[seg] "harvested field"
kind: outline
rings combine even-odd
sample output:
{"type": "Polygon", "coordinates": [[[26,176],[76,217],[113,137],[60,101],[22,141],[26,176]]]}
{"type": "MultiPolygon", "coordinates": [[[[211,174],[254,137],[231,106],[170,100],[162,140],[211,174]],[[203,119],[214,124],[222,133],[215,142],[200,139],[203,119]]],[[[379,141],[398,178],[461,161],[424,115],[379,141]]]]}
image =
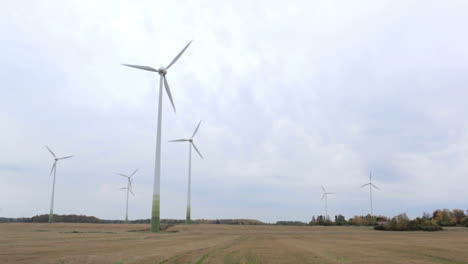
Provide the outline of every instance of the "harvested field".
{"type": "Polygon", "coordinates": [[[338,227],[223,225],[181,225],[171,226],[158,235],[148,232],[149,225],[126,224],[26,224],[0,224],[0,263],[52,263],[56,264],[87,263],[168,263],[285,263],[439,263],[446,264],[455,263],[468,263],[468,228],[455,228],[440,232],[391,232],[377,231],[364,227],[338,227]]]}

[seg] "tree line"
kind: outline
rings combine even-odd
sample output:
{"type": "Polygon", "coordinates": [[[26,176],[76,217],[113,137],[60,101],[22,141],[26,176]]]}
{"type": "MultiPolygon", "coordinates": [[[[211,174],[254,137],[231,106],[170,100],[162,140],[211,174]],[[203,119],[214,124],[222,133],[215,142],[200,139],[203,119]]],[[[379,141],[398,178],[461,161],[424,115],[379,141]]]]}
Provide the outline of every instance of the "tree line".
{"type": "MultiPolygon", "coordinates": [[[[384,216],[373,216],[369,214],[364,216],[357,216],[347,219],[341,214],[334,216],[334,219],[330,219],[322,215],[314,216],[308,224],[300,221],[277,221],[275,225],[291,225],[300,226],[308,225],[313,226],[317,225],[326,226],[373,226],[375,230],[398,231],[410,231],[414,230],[435,231],[442,230],[442,227],[451,227],[455,226],[468,227],[468,210],[454,209],[455,210],[443,209],[438,209],[432,213],[423,213],[423,215],[414,219],[410,219],[405,213],[403,213],[391,218],[384,216]]],[[[72,214],[70,215],[54,215],[54,221],[66,223],[88,223],[119,224],[126,222],[123,220],[103,220],[93,216],[79,215],[72,214]]],[[[213,220],[207,219],[192,220],[193,224],[219,224],[242,225],[269,225],[266,223],[252,219],[217,219],[213,220]]],[[[44,223],[48,222],[49,214],[44,214],[31,217],[15,218],[8,218],[0,217],[0,222],[44,223]]],[[[183,224],[186,220],[172,219],[161,219],[161,223],[166,224],[183,224]]],[[[137,219],[129,222],[135,224],[149,224],[151,219],[137,219]]]]}
{"type": "Polygon", "coordinates": [[[418,230],[429,231],[438,231],[442,230],[442,227],[451,227],[455,226],[468,227],[468,210],[466,211],[459,209],[450,210],[448,209],[437,209],[432,214],[428,213],[423,213],[423,215],[414,219],[410,219],[405,213],[403,213],[391,218],[384,216],[373,216],[369,214],[365,216],[356,216],[347,220],[343,215],[336,215],[333,220],[321,215],[316,217],[314,216],[308,225],[337,226],[347,225],[354,226],[374,226],[374,230],[397,231],[414,231],[418,230]]]}
{"type": "MultiPolygon", "coordinates": [[[[113,224],[121,224],[126,222],[123,220],[105,220],[92,216],[69,214],[71,215],[60,215],[54,214],[53,216],[54,222],[71,223],[90,223],[113,224]]],[[[197,224],[218,224],[241,225],[262,225],[267,224],[260,221],[252,219],[217,219],[213,220],[205,219],[200,219],[198,220],[193,220],[192,223],[197,224]]],[[[23,223],[47,223],[49,219],[49,214],[44,214],[42,215],[38,215],[31,217],[14,218],[10,218],[0,217],[0,222],[23,223]]],[[[172,219],[161,219],[161,224],[184,224],[186,220],[172,219]]],[[[128,222],[135,224],[150,224],[152,219],[136,219],[128,222]]]]}

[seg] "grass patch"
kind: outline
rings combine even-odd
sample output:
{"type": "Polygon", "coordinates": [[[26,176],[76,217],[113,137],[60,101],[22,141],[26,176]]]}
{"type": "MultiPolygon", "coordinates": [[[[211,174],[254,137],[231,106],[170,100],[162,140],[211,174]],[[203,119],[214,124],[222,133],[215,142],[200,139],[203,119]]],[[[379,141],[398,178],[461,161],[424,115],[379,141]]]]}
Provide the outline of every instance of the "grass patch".
{"type": "Polygon", "coordinates": [[[207,259],[210,254],[211,253],[206,253],[208,254],[204,254],[201,259],[200,259],[195,263],[198,264],[203,264],[203,262],[207,259]]]}
{"type": "Polygon", "coordinates": [[[324,255],[327,257],[334,260],[335,261],[337,261],[339,263],[347,263],[351,262],[350,258],[349,257],[336,255],[330,252],[328,252],[324,255]]]}
{"type": "Polygon", "coordinates": [[[230,253],[224,255],[224,263],[240,263],[239,258],[235,258],[233,255],[241,251],[234,251],[230,253]]]}
{"type": "Polygon", "coordinates": [[[257,255],[252,252],[248,252],[250,253],[246,256],[246,262],[249,264],[257,264],[259,263],[257,255]]]}
{"type": "Polygon", "coordinates": [[[176,255],[174,256],[173,256],[160,262],[159,263],[159,264],[163,264],[176,258],[180,256],[176,255]]]}

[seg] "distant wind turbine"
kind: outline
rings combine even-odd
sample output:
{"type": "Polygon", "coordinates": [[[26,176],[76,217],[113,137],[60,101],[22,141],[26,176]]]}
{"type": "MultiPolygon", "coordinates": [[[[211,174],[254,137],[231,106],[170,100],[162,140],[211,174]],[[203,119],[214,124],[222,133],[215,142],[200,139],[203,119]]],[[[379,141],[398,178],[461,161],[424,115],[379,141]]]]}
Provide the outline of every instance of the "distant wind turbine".
{"type": "Polygon", "coordinates": [[[124,174],[116,173],[119,175],[123,177],[127,178],[127,187],[120,188],[121,190],[125,189],[127,190],[126,203],[126,209],[125,222],[128,223],[128,206],[129,194],[130,192],[133,196],[134,194],[132,190],[133,188],[132,183],[133,179],[132,178],[138,170],[137,168],[130,176],[124,174]]]}
{"type": "Polygon", "coordinates": [[[55,186],[56,172],[57,164],[59,160],[67,159],[72,157],[74,156],[69,156],[58,158],[57,158],[55,154],[50,148],[46,146],[46,147],[48,150],[52,155],[55,161],[54,161],[50,174],[51,176],[53,172],[53,182],[52,191],[51,204],[49,216],[49,223],[52,223],[53,221],[53,214],[54,200],[55,186]]]}
{"type": "Polygon", "coordinates": [[[365,186],[369,185],[370,195],[370,211],[371,217],[373,214],[373,209],[372,192],[372,188],[377,188],[375,189],[380,190],[379,188],[372,183],[372,172],[370,172],[369,179],[369,183],[367,183],[361,186],[361,188],[365,187],[365,186]]]}
{"type": "Polygon", "coordinates": [[[174,59],[170,63],[167,67],[161,66],[158,70],[148,66],[142,66],[136,65],[122,64],[126,66],[148,71],[159,73],[160,77],[159,98],[158,111],[157,128],[156,143],[155,166],[154,176],[153,195],[152,207],[151,230],[153,232],[160,232],[160,178],[161,144],[161,131],[162,109],[162,96],[163,82],[167,94],[174,110],[176,111],[175,107],[170,90],[166,77],[167,71],[181,56],[189,46],[192,41],[190,41],[174,59]]]}
{"type": "Polygon", "coordinates": [[[187,203],[186,220],[186,224],[190,224],[191,222],[191,158],[192,146],[201,158],[203,159],[203,157],[197,148],[193,141],[193,139],[197,132],[200,126],[201,122],[200,120],[191,138],[187,139],[182,139],[172,140],[168,142],[189,142],[189,155],[188,176],[188,188],[187,203]]]}
{"type": "Polygon", "coordinates": [[[329,192],[328,193],[322,185],[321,187],[323,191],[323,195],[321,199],[322,200],[326,199],[325,200],[325,207],[326,217],[327,221],[329,219],[328,212],[327,201],[329,193],[330,194],[334,194],[336,193],[329,192]]]}

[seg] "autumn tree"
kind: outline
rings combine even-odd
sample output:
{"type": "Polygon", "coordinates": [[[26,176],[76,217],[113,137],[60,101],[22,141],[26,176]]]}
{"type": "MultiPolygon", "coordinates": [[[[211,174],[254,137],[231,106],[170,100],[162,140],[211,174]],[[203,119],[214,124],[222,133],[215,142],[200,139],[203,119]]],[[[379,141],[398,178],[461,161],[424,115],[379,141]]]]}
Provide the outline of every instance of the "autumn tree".
{"type": "Polygon", "coordinates": [[[441,226],[452,226],[456,225],[456,220],[453,212],[447,209],[442,209],[444,210],[437,210],[433,212],[433,216],[432,220],[435,224],[436,223],[441,226]]]}
{"type": "Polygon", "coordinates": [[[464,211],[460,209],[454,209],[453,211],[453,215],[455,219],[457,225],[458,224],[463,224],[464,220],[465,220],[466,216],[464,211]]]}

